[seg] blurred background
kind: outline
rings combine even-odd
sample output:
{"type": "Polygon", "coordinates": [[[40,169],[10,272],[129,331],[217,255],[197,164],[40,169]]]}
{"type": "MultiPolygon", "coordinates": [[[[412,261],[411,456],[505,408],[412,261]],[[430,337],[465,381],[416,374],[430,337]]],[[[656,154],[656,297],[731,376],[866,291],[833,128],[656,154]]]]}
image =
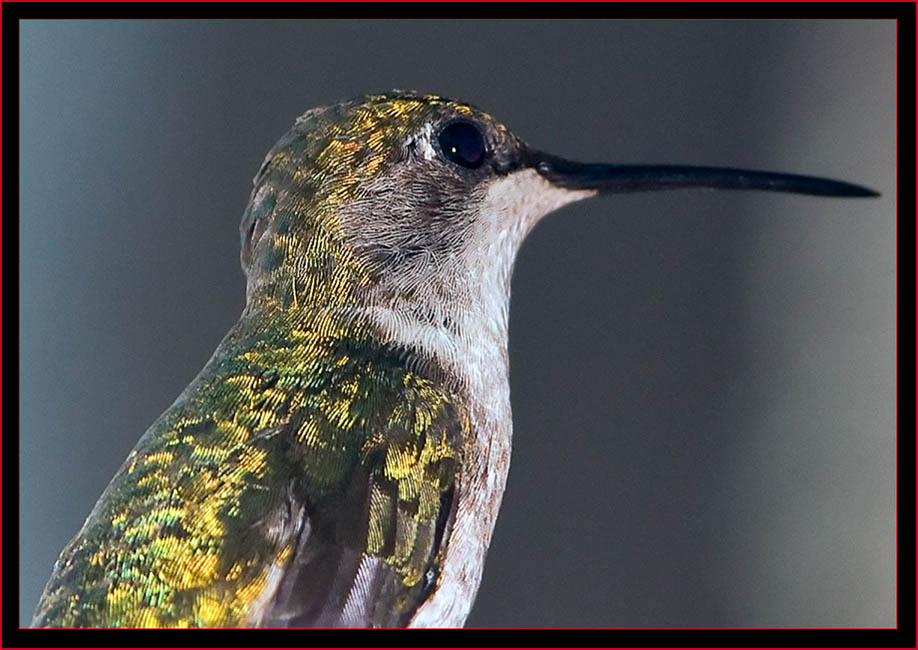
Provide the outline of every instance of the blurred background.
{"type": "Polygon", "coordinates": [[[514,274],[510,348],[515,437],[509,484],[469,626],[734,626],[891,626],[895,624],[895,23],[887,21],[343,22],[25,21],[21,22],[20,406],[21,410],[20,623],[27,625],[58,552],[78,528],[137,439],[198,372],[244,306],[238,227],[255,173],[268,149],[307,108],[395,87],[461,98],[490,112],[537,148],[584,161],[729,165],[827,176],[864,184],[883,192],[880,199],[845,200],[752,192],[683,191],[597,199],[568,207],[539,224],[520,253],[514,274]]]}

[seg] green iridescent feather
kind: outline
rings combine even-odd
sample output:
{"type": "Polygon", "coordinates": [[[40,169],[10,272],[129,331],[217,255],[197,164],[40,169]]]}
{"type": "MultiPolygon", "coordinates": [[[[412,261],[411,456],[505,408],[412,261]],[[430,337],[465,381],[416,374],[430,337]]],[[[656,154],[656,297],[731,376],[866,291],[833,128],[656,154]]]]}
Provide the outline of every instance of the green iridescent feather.
{"type": "Polygon", "coordinates": [[[200,375],[138,443],[81,530],[62,553],[40,603],[35,623],[44,626],[238,626],[269,622],[278,610],[295,623],[341,623],[321,616],[347,593],[335,594],[335,580],[351,581],[361,559],[377,557],[386,570],[385,598],[357,625],[396,625],[404,622],[437,579],[439,549],[448,525],[457,465],[467,433],[467,419],[454,405],[463,402],[432,377],[409,370],[408,352],[381,345],[364,332],[324,319],[303,322],[280,310],[243,319],[230,333],[200,375]]]}

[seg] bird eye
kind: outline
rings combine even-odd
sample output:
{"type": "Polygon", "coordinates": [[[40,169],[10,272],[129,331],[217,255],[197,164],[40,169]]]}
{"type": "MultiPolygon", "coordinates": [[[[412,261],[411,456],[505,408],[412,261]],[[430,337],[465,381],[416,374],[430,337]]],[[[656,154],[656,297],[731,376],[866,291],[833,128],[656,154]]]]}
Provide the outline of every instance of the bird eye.
{"type": "Polygon", "coordinates": [[[438,140],[441,150],[448,160],[454,163],[467,168],[478,168],[485,158],[485,143],[481,132],[478,127],[468,121],[457,121],[446,125],[438,134],[438,140]]]}

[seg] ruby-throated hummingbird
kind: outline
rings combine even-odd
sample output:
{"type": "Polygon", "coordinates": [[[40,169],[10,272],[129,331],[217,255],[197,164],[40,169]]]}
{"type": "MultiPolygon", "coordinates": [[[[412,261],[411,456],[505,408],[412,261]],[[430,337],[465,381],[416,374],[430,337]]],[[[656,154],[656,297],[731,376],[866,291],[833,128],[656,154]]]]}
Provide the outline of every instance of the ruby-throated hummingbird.
{"type": "Polygon", "coordinates": [[[576,163],[532,149],[488,115],[464,103],[435,96],[394,91],[308,111],[265,157],[241,223],[242,263],[247,279],[246,309],[201,372],[140,439],[77,534],[63,550],[38,605],[33,625],[61,627],[236,626],[382,627],[463,625],[474,601],[506,481],[511,443],[507,332],[511,269],[522,240],[540,218],[566,204],[599,194],[695,187],[768,190],[840,197],[876,196],[872,190],[843,182],[795,175],[710,167],[576,163]]]}

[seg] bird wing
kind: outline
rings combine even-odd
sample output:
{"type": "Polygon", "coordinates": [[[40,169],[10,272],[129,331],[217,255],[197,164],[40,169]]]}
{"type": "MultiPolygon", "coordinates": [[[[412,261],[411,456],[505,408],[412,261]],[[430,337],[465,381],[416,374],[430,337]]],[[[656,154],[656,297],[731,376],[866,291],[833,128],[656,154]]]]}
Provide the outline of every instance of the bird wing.
{"type": "Polygon", "coordinates": [[[247,334],[229,334],[201,374],[139,441],[75,538],[64,549],[39,604],[34,623],[41,626],[164,627],[168,626],[383,627],[404,625],[435,589],[456,503],[456,476],[469,426],[457,396],[419,367],[405,352],[362,340],[299,330],[282,336],[264,328],[247,334]]]}

